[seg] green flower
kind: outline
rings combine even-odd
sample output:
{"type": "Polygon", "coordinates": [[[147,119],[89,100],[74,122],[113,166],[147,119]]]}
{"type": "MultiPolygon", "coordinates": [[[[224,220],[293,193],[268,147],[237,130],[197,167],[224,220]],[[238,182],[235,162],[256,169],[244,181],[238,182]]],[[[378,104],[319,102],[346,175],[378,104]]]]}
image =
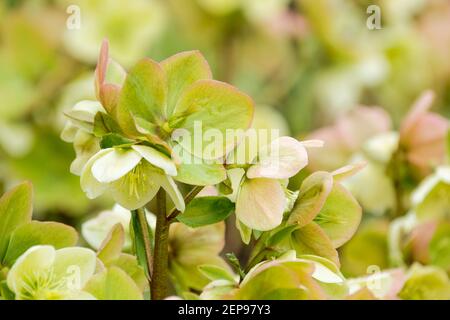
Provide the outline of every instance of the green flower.
{"type": "Polygon", "coordinates": [[[72,299],[95,299],[92,295],[84,291],[83,288],[88,281],[94,274],[96,266],[96,255],[91,249],[71,247],[56,250],[51,246],[44,245],[31,247],[16,261],[8,273],[7,282],[9,288],[15,295],[16,299],[21,300],[49,300],[72,299]]]}

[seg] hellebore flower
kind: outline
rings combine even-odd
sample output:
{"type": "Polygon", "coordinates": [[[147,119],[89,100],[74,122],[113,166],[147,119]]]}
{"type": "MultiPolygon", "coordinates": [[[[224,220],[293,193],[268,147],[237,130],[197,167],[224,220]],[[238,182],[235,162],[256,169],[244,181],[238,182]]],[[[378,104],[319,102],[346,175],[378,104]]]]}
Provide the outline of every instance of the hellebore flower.
{"type": "Polygon", "coordinates": [[[391,128],[391,121],[389,116],[383,109],[375,107],[365,107],[361,106],[351,111],[337,120],[337,122],[333,125],[319,129],[308,136],[307,139],[318,139],[324,141],[324,148],[317,150],[312,150],[309,152],[310,166],[312,170],[334,170],[346,164],[353,154],[361,148],[366,140],[379,134],[388,132],[391,128]]]}
{"type": "Polygon", "coordinates": [[[178,291],[182,292],[191,289],[200,290],[208,283],[208,279],[198,270],[198,265],[213,265],[231,271],[227,264],[220,256],[225,243],[225,222],[218,223],[196,228],[191,228],[181,223],[175,223],[171,226],[169,236],[169,268],[171,275],[175,278],[178,285],[178,291]]]}
{"type": "Polygon", "coordinates": [[[95,299],[92,295],[84,291],[83,288],[88,281],[94,274],[96,266],[96,255],[92,250],[84,248],[72,247],[55,250],[53,246],[43,245],[32,247],[19,257],[10,270],[7,279],[7,284],[11,291],[14,292],[17,300],[50,300],[73,299],[95,299]]]}
{"type": "Polygon", "coordinates": [[[416,168],[421,176],[427,175],[433,167],[442,164],[445,158],[445,141],[449,128],[449,123],[447,119],[435,113],[428,111],[432,104],[434,97],[433,91],[425,91],[418,99],[411,108],[411,110],[402,123],[400,130],[400,147],[405,150],[407,161],[415,168],[416,168]]]}
{"type": "Polygon", "coordinates": [[[181,194],[172,177],[177,175],[177,171],[175,163],[165,155],[148,146],[140,145],[133,145],[129,147],[102,149],[88,161],[83,170],[81,177],[81,186],[89,198],[96,198],[105,192],[109,192],[114,200],[122,206],[130,210],[134,210],[143,206],[149,202],[156,194],[160,187],[164,188],[170,196],[178,210],[184,211],[185,206],[182,194],[181,194]]]}
{"type": "Polygon", "coordinates": [[[105,40],[102,46],[95,75],[96,96],[104,110],[92,109],[88,117],[80,119],[69,114],[70,121],[76,121],[76,125],[99,139],[101,148],[84,166],[81,171],[81,186],[90,198],[94,198],[109,190],[115,201],[125,208],[132,210],[142,206],[151,200],[161,186],[167,191],[178,209],[183,212],[185,205],[173,179],[184,183],[196,185],[214,185],[226,179],[226,171],[219,159],[223,158],[236,145],[237,141],[228,139],[211,142],[208,133],[198,135],[197,129],[211,130],[225,137],[228,130],[244,130],[249,127],[253,116],[253,102],[249,97],[227,84],[212,80],[211,72],[207,63],[201,54],[196,51],[180,53],[159,63],[149,59],[143,59],[134,66],[128,74],[108,56],[108,44],[105,40]],[[215,160],[217,163],[206,163],[202,160],[215,160]]]}
{"type": "Polygon", "coordinates": [[[86,163],[94,154],[100,150],[99,140],[92,134],[94,126],[94,119],[97,112],[104,112],[102,105],[97,101],[83,100],[74,105],[74,107],[66,114],[69,119],[66,124],[61,134],[61,138],[66,142],[73,143],[76,154],[76,158],[72,163],[70,169],[71,173],[78,175],[80,175],[83,168],[86,163]]]}
{"type": "Polygon", "coordinates": [[[308,161],[307,153],[304,145],[296,139],[289,137],[280,137],[259,151],[256,161],[245,170],[241,168],[236,168],[229,172],[233,187],[233,195],[231,196],[236,203],[236,216],[239,221],[249,228],[262,231],[273,229],[281,223],[283,215],[288,203],[286,198],[285,191],[282,180],[290,178],[296,174],[307,165],[308,161]]]}

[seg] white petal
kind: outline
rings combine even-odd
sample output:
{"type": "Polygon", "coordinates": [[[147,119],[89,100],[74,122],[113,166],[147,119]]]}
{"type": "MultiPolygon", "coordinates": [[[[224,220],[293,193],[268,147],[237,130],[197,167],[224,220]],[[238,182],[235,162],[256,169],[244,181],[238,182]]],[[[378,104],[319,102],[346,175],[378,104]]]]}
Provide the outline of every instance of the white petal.
{"type": "Polygon", "coordinates": [[[55,258],[55,249],[51,246],[46,245],[44,246],[34,246],[29,249],[18,258],[8,273],[7,282],[9,288],[17,294],[19,294],[24,285],[26,285],[26,280],[34,277],[35,274],[49,272],[55,258]]]}
{"type": "Polygon", "coordinates": [[[239,220],[247,226],[253,229],[263,231],[271,230],[279,225],[282,221],[284,209],[286,205],[286,200],[283,188],[277,180],[260,178],[258,179],[248,179],[243,183],[239,192],[236,204],[236,214],[239,220]]]}
{"type": "Polygon", "coordinates": [[[100,158],[93,164],[92,168],[92,172],[95,178],[100,182],[105,183],[109,183],[118,180],[129,172],[140,162],[142,158],[140,154],[135,151],[131,149],[113,149],[113,151],[106,154],[100,158]]]}
{"type": "Polygon", "coordinates": [[[322,148],[324,146],[325,142],[323,140],[315,139],[311,139],[313,140],[309,140],[301,141],[302,145],[307,148],[322,148]]]}
{"type": "Polygon", "coordinates": [[[96,255],[94,251],[90,249],[79,247],[69,247],[56,250],[56,254],[53,269],[54,274],[57,279],[65,280],[65,284],[69,290],[81,290],[93,274],[94,274],[96,266],[96,255]]]}
{"type": "Polygon", "coordinates": [[[327,283],[341,283],[344,281],[340,276],[329,269],[320,263],[314,261],[313,263],[315,268],[314,269],[314,273],[313,271],[312,277],[322,282],[327,283]]]}
{"type": "Polygon", "coordinates": [[[133,145],[132,148],[137,152],[145,159],[150,163],[155,166],[162,169],[166,174],[173,176],[177,176],[177,170],[174,162],[169,158],[160,152],[151,147],[140,145],[133,145]]]}
{"type": "Polygon", "coordinates": [[[169,195],[178,210],[182,212],[185,210],[185,206],[184,199],[176,184],[173,179],[169,176],[161,175],[162,174],[157,174],[157,180],[159,183],[169,195]]]}
{"type": "Polygon", "coordinates": [[[283,179],[292,177],[308,164],[308,158],[306,150],[303,144],[299,141],[290,137],[280,137],[272,142],[269,147],[263,148],[259,154],[259,158],[258,163],[250,167],[250,168],[247,172],[247,177],[251,179],[254,178],[264,178],[283,179]]]}
{"type": "Polygon", "coordinates": [[[80,182],[82,190],[85,192],[88,198],[93,199],[103,194],[107,187],[107,185],[99,182],[92,174],[92,167],[95,162],[100,158],[105,155],[113,151],[112,149],[103,149],[94,155],[86,164],[83,169],[81,173],[81,177],[80,182]]]}

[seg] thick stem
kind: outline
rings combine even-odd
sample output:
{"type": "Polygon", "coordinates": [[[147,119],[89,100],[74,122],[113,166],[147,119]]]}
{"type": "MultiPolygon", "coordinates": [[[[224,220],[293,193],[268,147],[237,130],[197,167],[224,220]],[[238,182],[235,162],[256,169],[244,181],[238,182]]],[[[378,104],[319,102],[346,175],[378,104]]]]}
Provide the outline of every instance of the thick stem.
{"type": "Polygon", "coordinates": [[[158,208],[155,235],[155,248],[153,266],[153,271],[151,291],[151,296],[153,300],[161,300],[167,297],[168,293],[168,259],[169,253],[168,249],[169,241],[168,242],[170,224],[169,220],[166,216],[166,192],[161,188],[157,195],[157,202],[158,208]]]}

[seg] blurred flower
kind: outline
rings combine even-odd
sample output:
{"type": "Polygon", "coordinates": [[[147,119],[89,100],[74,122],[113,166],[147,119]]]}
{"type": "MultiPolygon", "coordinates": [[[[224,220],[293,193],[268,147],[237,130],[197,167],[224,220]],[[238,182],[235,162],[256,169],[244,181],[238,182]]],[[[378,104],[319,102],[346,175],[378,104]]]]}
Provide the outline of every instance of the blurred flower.
{"type": "Polygon", "coordinates": [[[404,286],[398,294],[400,298],[410,300],[446,300],[450,299],[450,282],[447,274],[440,268],[432,266],[422,266],[418,264],[414,264],[407,273],[407,279],[404,286]]]}
{"type": "Polygon", "coordinates": [[[19,257],[10,270],[8,274],[7,281],[8,286],[14,293],[17,300],[52,300],[95,299],[92,295],[84,291],[83,288],[88,281],[93,276],[96,266],[96,255],[92,250],[84,248],[78,248],[74,247],[55,250],[53,246],[34,246],[27,250],[24,254],[19,257]]]}
{"type": "MultiPolygon", "coordinates": [[[[166,23],[166,13],[165,8],[160,1],[152,0],[136,0],[128,1],[126,6],[119,0],[80,0],[75,3],[79,6],[80,22],[80,29],[72,29],[66,28],[64,36],[64,42],[67,49],[73,56],[88,63],[94,63],[96,59],[98,50],[98,45],[105,37],[109,39],[113,45],[112,54],[117,60],[126,65],[130,65],[136,62],[139,58],[145,54],[158,37],[164,28],[166,23]]],[[[74,3],[68,0],[58,0],[59,5],[65,9],[70,5],[74,3]]]]}
{"type": "MultiPolygon", "coordinates": [[[[111,209],[100,212],[97,216],[84,222],[82,225],[81,231],[84,238],[93,249],[98,250],[112,228],[118,223],[122,225],[124,232],[124,240],[123,251],[130,251],[132,246],[132,242],[130,234],[130,224],[131,216],[130,211],[117,204],[111,209]]],[[[152,229],[155,229],[156,219],[154,215],[146,211],[147,222],[152,229]]]]}
{"type": "Polygon", "coordinates": [[[421,176],[427,175],[433,167],[442,164],[445,159],[446,139],[449,127],[449,123],[447,119],[435,113],[428,111],[431,106],[434,96],[433,92],[426,90],[418,99],[411,108],[411,110],[403,121],[400,130],[400,147],[405,150],[407,161],[415,167],[421,176]]]}
{"type": "Polygon", "coordinates": [[[385,133],[389,131],[391,127],[391,121],[389,116],[383,109],[376,107],[366,107],[362,106],[350,111],[346,115],[339,117],[335,124],[330,126],[319,129],[307,136],[307,139],[316,139],[324,141],[324,148],[309,151],[309,166],[313,171],[318,170],[334,170],[345,165],[354,153],[360,150],[363,145],[368,139],[381,133],[385,133]]]}

